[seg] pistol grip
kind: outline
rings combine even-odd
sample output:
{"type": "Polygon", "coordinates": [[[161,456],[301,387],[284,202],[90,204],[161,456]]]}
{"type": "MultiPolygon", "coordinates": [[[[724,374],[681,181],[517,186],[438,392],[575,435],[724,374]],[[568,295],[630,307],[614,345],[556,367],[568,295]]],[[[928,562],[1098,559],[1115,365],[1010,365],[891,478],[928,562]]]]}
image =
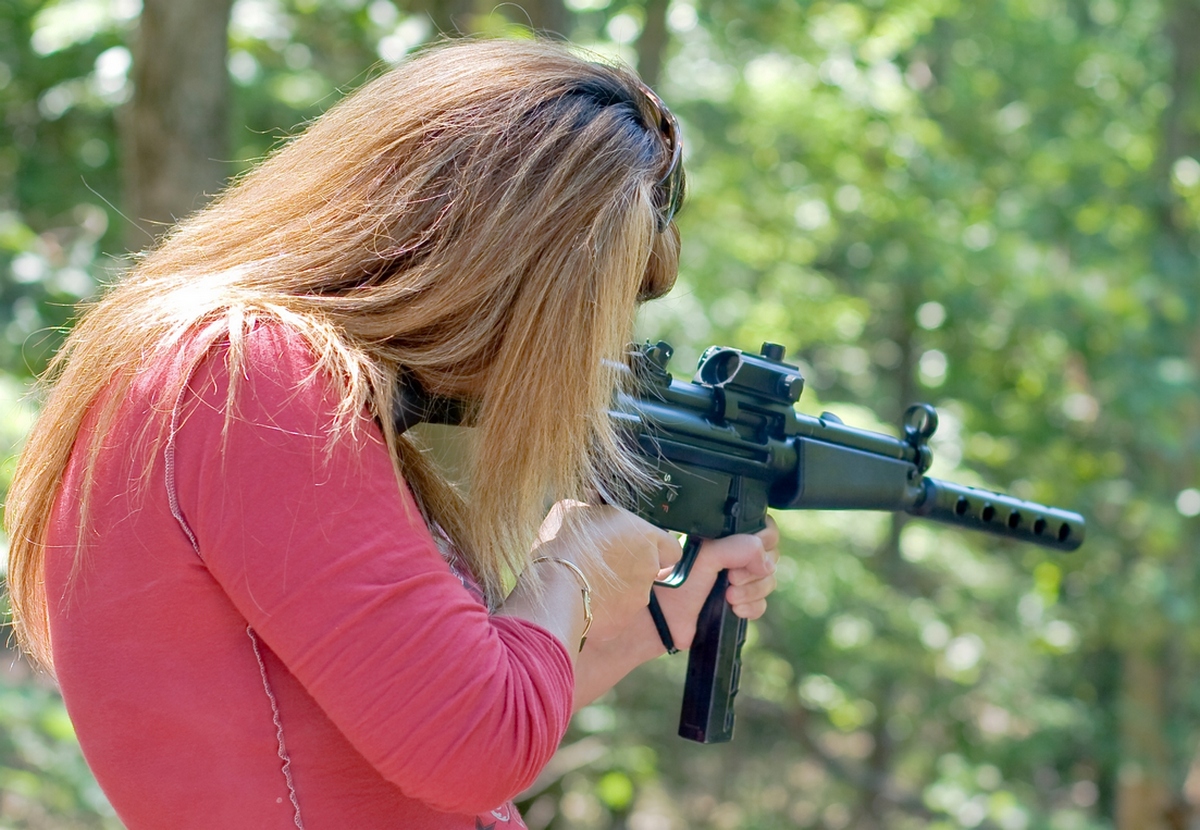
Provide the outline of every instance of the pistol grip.
{"type": "Polygon", "coordinates": [[[735,615],[725,598],[728,582],[728,571],[721,571],[700,613],[690,651],[678,735],[702,743],[728,742],[732,737],[734,724],[733,700],[738,691],[741,665],[741,649],[746,635],[746,620],[735,615]]]}

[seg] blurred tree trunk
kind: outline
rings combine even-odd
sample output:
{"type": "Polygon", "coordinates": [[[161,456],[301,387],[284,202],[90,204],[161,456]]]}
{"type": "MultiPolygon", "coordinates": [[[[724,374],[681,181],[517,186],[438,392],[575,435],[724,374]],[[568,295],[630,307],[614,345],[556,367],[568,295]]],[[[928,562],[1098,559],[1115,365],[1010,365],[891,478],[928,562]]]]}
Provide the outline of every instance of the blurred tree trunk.
{"type": "MultiPolygon", "coordinates": [[[[878,714],[871,726],[872,748],[865,761],[868,773],[865,779],[869,786],[860,793],[858,821],[854,824],[864,830],[887,828],[893,808],[887,794],[903,790],[896,779],[895,742],[887,728],[898,690],[903,684],[901,679],[888,675],[880,678],[869,699],[878,714]]],[[[890,324],[892,340],[900,346],[901,361],[893,375],[896,387],[894,397],[879,408],[878,413],[885,423],[898,424],[908,403],[919,399],[918,372],[921,344],[915,321],[918,307],[924,295],[918,274],[906,274],[898,279],[899,290],[890,324]]],[[[913,599],[925,594],[919,575],[902,557],[901,536],[909,518],[905,513],[895,512],[890,515],[889,533],[874,553],[880,578],[894,590],[913,599]]]]}
{"type": "Polygon", "coordinates": [[[439,34],[453,37],[475,33],[479,27],[476,19],[485,17],[494,11],[503,13],[506,18],[518,24],[529,26],[533,31],[553,37],[565,38],[569,35],[570,13],[562,0],[517,0],[498,5],[480,0],[412,0],[404,5],[413,12],[427,14],[439,34]]]}
{"type": "Polygon", "coordinates": [[[569,34],[569,14],[563,0],[520,0],[519,4],[529,16],[529,22],[533,30],[542,34],[566,38],[569,34]]]}
{"type": "Polygon", "coordinates": [[[472,0],[413,0],[406,5],[414,12],[426,14],[431,20],[435,30],[439,34],[452,37],[472,33],[472,18],[476,12],[476,3],[472,0]]]}
{"type": "MultiPolygon", "coordinates": [[[[1172,716],[1179,717],[1177,702],[1170,699],[1170,663],[1167,651],[1186,652],[1185,632],[1168,629],[1166,649],[1143,642],[1128,646],[1123,657],[1122,704],[1120,708],[1122,759],[1117,778],[1116,830],[1170,830],[1191,826],[1188,792],[1180,792],[1180,776],[1172,776],[1173,759],[1168,737],[1172,731],[1172,716]]],[[[1173,166],[1182,155],[1200,156],[1200,135],[1196,119],[1200,104],[1200,54],[1194,46],[1200,42],[1200,1],[1178,0],[1166,8],[1164,35],[1172,48],[1170,103],[1163,113],[1157,176],[1161,193],[1157,266],[1166,279],[1194,280],[1194,258],[1188,246],[1192,230],[1180,216],[1170,182],[1173,166]]],[[[1190,463],[1177,468],[1173,485],[1181,489],[1194,479],[1190,463]]],[[[1192,547],[1186,543],[1179,555],[1190,558],[1192,547]]],[[[1185,675],[1176,681],[1190,686],[1191,679],[1185,675]]],[[[1152,463],[1162,464],[1163,459],[1151,459],[1152,463]]]]}
{"type": "Polygon", "coordinates": [[[1160,650],[1141,645],[1132,645],[1123,657],[1121,721],[1121,764],[1118,773],[1116,808],[1116,830],[1172,830],[1166,819],[1171,805],[1170,754],[1164,730],[1164,677],[1160,650]]]}
{"type": "Polygon", "coordinates": [[[230,92],[226,64],[229,19],[233,0],[207,0],[193,3],[174,0],[144,0],[134,47],[134,95],[121,123],[128,214],[137,226],[130,247],[142,247],[146,242],[145,232],[154,237],[170,225],[203,205],[205,198],[221,187],[228,173],[230,92]]]}
{"type": "Polygon", "coordinates": [[[1163,137],[1162,174],[1169,174],[1171,165],[1181,156],[1197,150],[1198,137],[1196,123],[1188,117],[1196,115],[1196,108],[1200,106],[1200,91],[1197,86],[1200,75],[1200,50],[1195,49],[1200,37],[1200,3],[1196,0],[1176,0],[1168,14],[1165,34],[1172,47],[1173,56],[1171,77],[1172,97],[1164,114],[1163,137]]]}
{"type": "Polygon", "coordinates": [[[637,63],[637,70],[645,82],[652,87],[656,85],[660,78],[666,48],[669,38],[666,22],[669,0],[647,0],[644,25],[636,43],[637,63]]]}

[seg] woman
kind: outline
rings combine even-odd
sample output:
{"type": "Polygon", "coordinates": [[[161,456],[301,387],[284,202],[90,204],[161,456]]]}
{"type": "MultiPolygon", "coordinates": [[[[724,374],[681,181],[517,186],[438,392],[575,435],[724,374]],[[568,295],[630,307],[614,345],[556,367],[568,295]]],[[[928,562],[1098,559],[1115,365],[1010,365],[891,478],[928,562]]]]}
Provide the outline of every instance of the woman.
{"type": "MultiPolygon", "coordinates": [[[[50,393],[21,459],[6,509],[11,542],[9,581],[18,633],[27,650],[56,674],[86,758],[128,828],[462,828],[523,826],[509,802],[547,763],[574,711],[663,649],[645,604],[654,578],[681,555],[674,538],[617,507],[584,504],[640,477],[605,415],[637,302],[666,293],[674,279],[679,239],[671,220],[682,196],[679,138],[670,113],[634,76],[543,43],[469,42],[432,48],[348,98],[169,236],[81,317],[51,369],[50,393]],[[473,427],[469,500],[449,485],[391,419],[398,380],[468,402],[473,427]]],[[[698,609],[718,570],[730,568],[729,602],[742,617],[760,616],[774,581],[776,532],[708,542],[686,587],[659,596],[676,643],[687,647],[698,609]]]]}

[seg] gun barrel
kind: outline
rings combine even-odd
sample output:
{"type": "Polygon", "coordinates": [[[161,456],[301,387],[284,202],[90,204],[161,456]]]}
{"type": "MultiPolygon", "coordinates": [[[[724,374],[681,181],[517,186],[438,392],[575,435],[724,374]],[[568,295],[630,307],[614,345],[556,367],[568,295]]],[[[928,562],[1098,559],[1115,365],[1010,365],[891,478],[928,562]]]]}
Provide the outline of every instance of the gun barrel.
{"type": "Polygon", "coordinates": [[[1085,532],[1085,520],[1078,513],[1023,500],[1007,495],[926,477],[924,481],[924,498],[906,512],[941,522],[986,532],[1065,551],[1075,550],[1083,543],[1085,532]]]}

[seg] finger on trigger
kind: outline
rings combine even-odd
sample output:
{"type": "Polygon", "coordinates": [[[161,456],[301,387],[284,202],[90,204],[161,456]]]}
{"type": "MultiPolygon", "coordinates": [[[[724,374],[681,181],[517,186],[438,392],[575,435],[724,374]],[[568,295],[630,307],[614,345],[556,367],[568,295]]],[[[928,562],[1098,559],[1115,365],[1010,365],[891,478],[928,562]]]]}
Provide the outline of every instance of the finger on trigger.
{"type": "Polygon", "coordinates": [[[762,541],[765,549],[770,550],[776,549],[780,540],[780,535],[777,524],[769,515],[766,526],[761,530],[754,534],[762,541]]]}
{"type": "Polygon", "coordinates": [[[682,548],[677,538],[669,532],[660,530],[657,539],[658,556],[660,568],[666,569],[672,567],[682,559],[682,548]]]}

